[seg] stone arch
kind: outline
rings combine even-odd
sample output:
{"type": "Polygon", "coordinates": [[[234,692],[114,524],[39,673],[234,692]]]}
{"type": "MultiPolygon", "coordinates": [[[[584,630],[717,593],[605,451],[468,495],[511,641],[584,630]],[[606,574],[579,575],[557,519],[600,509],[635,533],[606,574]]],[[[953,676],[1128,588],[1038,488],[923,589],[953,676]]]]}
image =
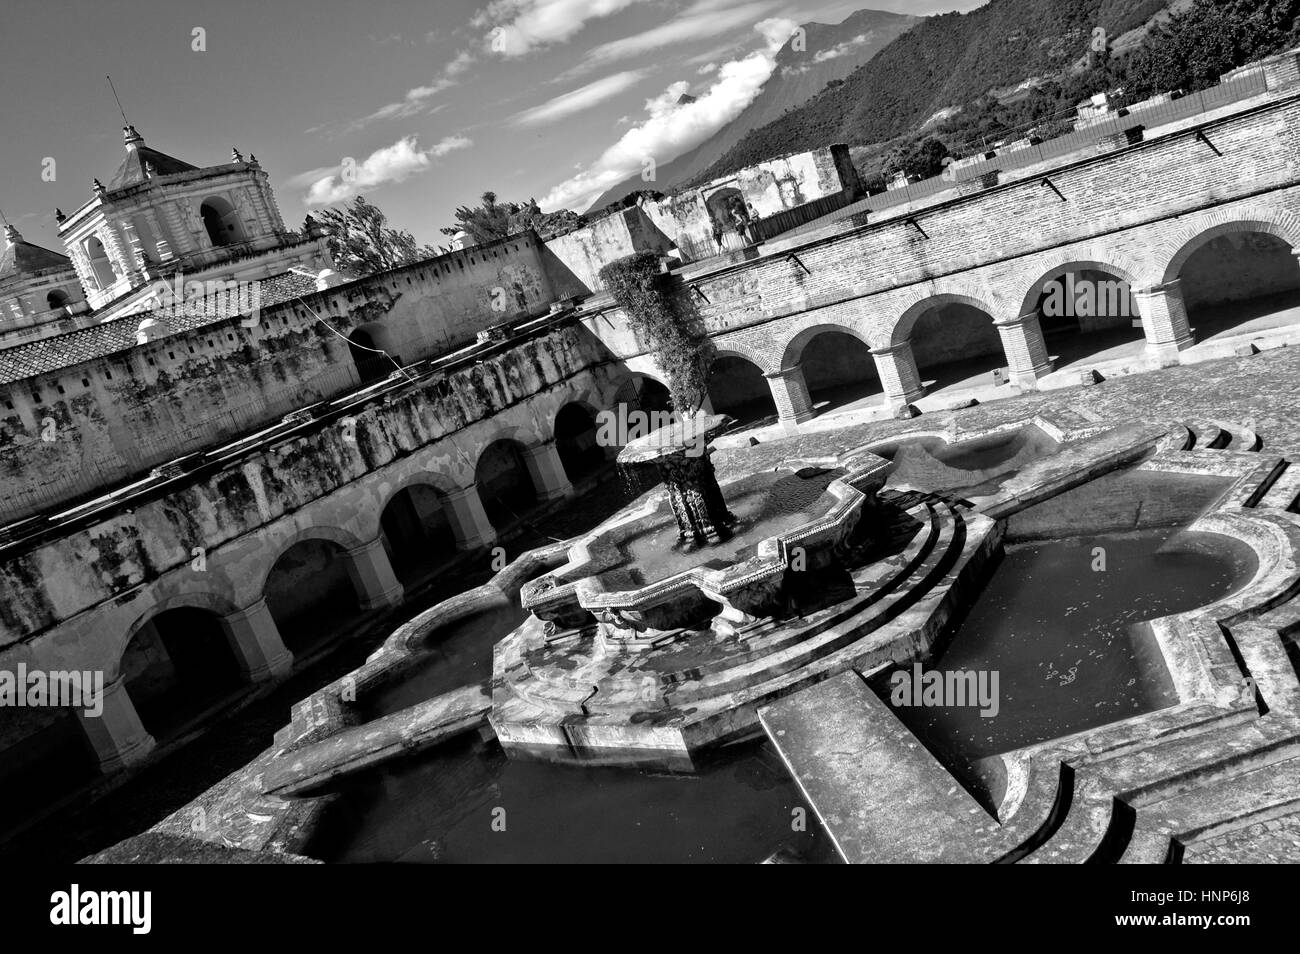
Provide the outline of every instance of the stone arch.
{"type": "Polygon", "coordinates": [[[213,246],[219,247],[240,244],[248,241],[246,230],[237,210],[227,197],[220,195],[213,195],[205,198],[200,202],[199,213],[207,235],[213,246]]]}
{"type": "Polygon", "coordinates": [[[474,463],[474,479],[484,510],[491,524],[500,532],[514,524],[541,499],[544,490],[529,465],[528,451],[541,445],[525,428],[499,428],[492,438],[480,444],[474,463]]]}
{"type": "Polygon", "coordinates": [[[206,610],[220,616],[236,612],[239,608],[231,595],[208,591],[180,591],[155,599],[138,613],[130,624],[118,632],[114,644],[104,657],[108,665],[105,672],[105,682],[111,682],[119,676],[121,659],[132,639],[152,618],[174,609],[187,608],[206,610]]]}
{"type": "Polygon", "coordinates": [[[1158,246],[1153,255],[1155,266],[1164,261],[1164,268],[1153,283],[1164,284],[1177,279],[1188,259],[1203,246],[1221,236],[1236,232],[1256,232],[1272,235],[1300,251],[1300,215],[1281,208],[1266,206],[1256,206],[1247,208],[1217,210],[1209,215],[1201,217],[1177,230],[1158,246]]]}
{"type": "Polygon", "coordinates": [[[566,477],[572,483],[596,473],[603,467],[614,447],[602,447],[599,441],[601,419],[598,410],[587,401],[581,399],[567,400],[559,406],[551,420],[551,433],[566,477]]]}
{"type": "Polygon", "coordinates": [[[70,298],[69,293],[61,289],[55,289],[46,294],[46,303],[49,310],[57,310],[65,308],[70,304],[70,298]]]}
{"type": "MultiPolygon", "coordinates": [[[[332,623],[352,612],[362,611],[365,594],[352,572],[352,558],[346,554],[368,543],[354,533],[337,526],[306,526],[281,542],[262,572],[256,598],[264,599],[286,647],[296,654],[312,648],[330,634],[331,627],[321,624],[326,618],[332,623]],[[285,558],[296,552],[297,565],[285,558]]],[[[378,522],[378,513],[369,515],[371,522],[378,522]]]]}
{"type": "Polygon", "coordinates": [[[437,571],[459,548],[452,503],[449,496],[460,491],[450,479],[430,471],[415,471],[395,483],[378,507],[379,534],[390,563],[400,583],[407,586],[437,571]]]}
{"type": "Polygon", "coordinates": [[[110,288],[119,278],[117,267],[109,255],[104,242],[96,234],[85,239],[84,250],[92,275],[99,290],[104,291],[110,288]]]}
{"type": "Polygon", "coordinates": [[[228,600],[209,594],[190,593],[161,601],[135,621],[116,661],[113,681],[120,680],[145,730],[157,740],[184,733],[214,708],[244,691],[245,679],[223,618],[235,610],[228,600]]]}

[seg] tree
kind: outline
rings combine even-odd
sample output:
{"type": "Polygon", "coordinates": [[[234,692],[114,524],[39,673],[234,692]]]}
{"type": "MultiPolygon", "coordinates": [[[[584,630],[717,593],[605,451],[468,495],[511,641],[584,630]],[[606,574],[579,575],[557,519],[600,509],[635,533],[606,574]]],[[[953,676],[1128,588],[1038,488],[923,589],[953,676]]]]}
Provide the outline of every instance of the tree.
{"type": "Polygon", "coordinates": [[[339,208],[325,208],[314,220],[327,234],[327,245],[336,264],[340,269],[362,276],[374,274],[435,256],[438,252],[432,247],[419,245],[409,232],[388,227],[385,214],[361,196],[356,196],[352,202],[339,208]]]}
{"type": "Polygon", "coordinates": [[[488,191],[482,194],[480,206],[472,208],[461,206],[455,212],[456,224],[440,229],[443,234],[454,236],[464,230],[476,244],[484,244],[528,231],[532,229],[545,239],[576,227],[584,221],[577,214],[568,209],[552,213],[544,212],[533,197],[527,203],[499,202],[496,193],[488,191]]]}
{"type": "Polygon", "coordinates": [[[923,179],[939,175],[943,170],[942,160],[949,156],[949,150],[941,140],[932,136],[923,140],[911,142],[891,153],[884,163],[884,171],[888,176],[900,171],[911,177],[923,179]]]}

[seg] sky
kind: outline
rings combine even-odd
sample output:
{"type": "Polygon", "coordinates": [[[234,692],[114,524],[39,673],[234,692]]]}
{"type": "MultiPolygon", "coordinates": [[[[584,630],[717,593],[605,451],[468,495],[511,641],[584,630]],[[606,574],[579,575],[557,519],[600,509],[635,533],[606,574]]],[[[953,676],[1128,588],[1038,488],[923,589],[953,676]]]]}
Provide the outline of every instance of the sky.
{"type": "Polygon", "coordinates": [[[200,167],[229,162],[232,147],[256,156],[269,177],[287,226],[296,229],[308,212],[362,194],[423,243],[444,245],[458,205],[475,205],[488,189],[504,201],[536,198],[546,211],[567,207],[581,211],[605,188],[643,170],[647,157],[661,164],[697,145],[744,109],[771,74],[773,57],[799,22],[835,23],[861,7],[920,15],[977,8],[986,0],[345,0],[5,0],[0,45],[0,211],[31,242],[60,250],[53,210],[73,211],[91,198],[92,178],[109,181],[123,158],[122,121],[105,76],[111,73],[126,115],[151,147],[200,167]],[[697,101],[678,104],[688,91],[697,101]]]}

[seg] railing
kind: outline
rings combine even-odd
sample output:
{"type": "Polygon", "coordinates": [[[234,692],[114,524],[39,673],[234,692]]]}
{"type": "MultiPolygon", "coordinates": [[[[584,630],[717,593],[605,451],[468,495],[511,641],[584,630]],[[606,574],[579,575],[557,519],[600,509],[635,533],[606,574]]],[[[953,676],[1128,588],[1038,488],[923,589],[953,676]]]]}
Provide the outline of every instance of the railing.
{"type": "MultiPolygon", "coordinates": [[[[937,176],[872,196],[850,207],[850,214],[861,211],[878,211],[923,199],[954,188],[957,182],[975,179],[986,174],[1034,165],[1093,147],[1099,139],[1118,134],[1137,126],[1152,128],[1184,120],[1267,91],[1267,82],[1263,73],[1254,73],[1171,101],[1136,108],[1078,128],[1074,132],[1033,145],[1012,149],[1004,148],[993,157],[962,167],[957,175],[937,176]]],[[[1032,126],[1018,131],[1026,134],[1032,126]]]]}

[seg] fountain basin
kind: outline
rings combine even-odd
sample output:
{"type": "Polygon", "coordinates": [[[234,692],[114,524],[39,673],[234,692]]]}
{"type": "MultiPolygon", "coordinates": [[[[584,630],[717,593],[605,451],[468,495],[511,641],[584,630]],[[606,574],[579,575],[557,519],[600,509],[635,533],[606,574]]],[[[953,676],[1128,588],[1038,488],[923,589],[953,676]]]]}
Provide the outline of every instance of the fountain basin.
{"type": "Polygon", "coordinates": [[[594,626],[608,647],[635,650],[662,645],[719,615],[733,627],[785,613],[787,575],[829,566],[849,540],[885,478],[888,462],[866,453],[837,469],[792,465],[730,484],[727,492],[739,514],[727,539],[704,545],[678,541],[671,549],[663,544],[674,536],[675,508],[663,492],[613,524],[600,528],[572,546],[567,564],[527,585],[522,592],[523,607],[548,624],[548,636],[554,640],[577,636],[594,626]]]}

